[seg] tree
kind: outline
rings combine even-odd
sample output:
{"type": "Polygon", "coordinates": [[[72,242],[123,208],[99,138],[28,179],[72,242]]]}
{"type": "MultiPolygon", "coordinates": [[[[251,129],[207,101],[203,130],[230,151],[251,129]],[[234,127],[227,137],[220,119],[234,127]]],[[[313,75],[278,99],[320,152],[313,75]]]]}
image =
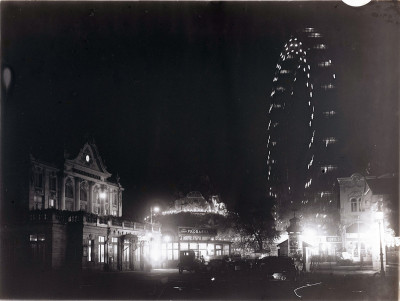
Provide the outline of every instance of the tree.
{"type": "Polygon", "coordinates": [[[275,221],[272,214],[273,199],[264,200],[260,199],[258,201],[247,203],[241,207],[237,217],[236,227],[241,236],[242,249],[251,249],[257,252],[269,252],[269,245],[272,244],[273,240],[279,237],[279,233],[276,229],[275,225],[275,221]]]}

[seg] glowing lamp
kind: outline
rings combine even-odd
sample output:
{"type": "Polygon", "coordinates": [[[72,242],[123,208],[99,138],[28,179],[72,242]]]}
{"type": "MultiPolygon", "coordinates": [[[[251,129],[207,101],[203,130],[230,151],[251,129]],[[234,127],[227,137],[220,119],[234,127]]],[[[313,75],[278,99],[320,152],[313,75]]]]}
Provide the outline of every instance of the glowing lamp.
{"type": "Polygon", "coordinates": [[[105,199],[106,198],[106,194],[103,190],[102,192],[100,192],[99,196],[101,199],[105,199]]]}
{"type": "Polygon", "coordinates": [[[375,214],[375,219],[379,221],[383,220],[383,212],[379,210],[380,211],[376,211],[375,214]]]}

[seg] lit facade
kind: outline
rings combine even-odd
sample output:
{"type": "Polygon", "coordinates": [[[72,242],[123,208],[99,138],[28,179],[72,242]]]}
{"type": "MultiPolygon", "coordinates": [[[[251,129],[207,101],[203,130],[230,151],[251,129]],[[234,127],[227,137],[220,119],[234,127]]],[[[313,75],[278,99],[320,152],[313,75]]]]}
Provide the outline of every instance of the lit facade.
{"type": "Polygon", "coordinates": [[[110,181],[111,174],[107,171],[94,143],[86,143],[74,159],[65,159],[61,167],[40,161],[31,156],[30,160],[29,181],[29,189],[21,191],[21,198],[26,205],[26,210],[22,213],[19,222],[2,228],[2,253],[5,266],[12,268],[69,269],[79,269],[143,270],[159,262],[159,244],[161,237],[161,228],[159,224],[145,223],[139,223],[122,219],[122,195],[123,189],[118,180],[114,182],[110,181]]]}
{"type": "MultiPolygon", "coordinates": [[[[342,247],[348,258],[356,262],[372,262],[379,266],[379,240],[382,239],[384,258],[386,262],[385,250],[386,242],[395,234],[390,232],[389,228],[396,229],[395,223],[391,217],[394,203],[398,201],[398,178],[394,175],[385,175],[380,177],[372,176],[363,176],[359,174],[354,174],[350,177],[338,179],[340,187],[340,215],[342,242],[342,247]],[[383,211],[382,219],[377,219],[377,212],[383,211]]],[[[393,213],[398,215],[398,212],[393,213]]]]}
{"type": "Polygon", "coordinates": [[[31,170],[29,194],[29,207],[31,210],[53,208],[72,211],[82,211],[96,214],[100,216],[108,216],[106,215],[118,216],[122,216],[122,195],[123,189],[119,183],[114,183],[108,180],[111,175],[106,169],[95,144],[86,143],[77,156],[73,159],[66,158],[62,170],[50,164],[38,160],[31,156],[31,170]]]}
{"type": "Polygon", "coordinates": [[[209,201],[205,199],[200,192],[194,191],[189,193],[184,197],[177,200],[168,208],[155,217],[162,225],[161,261],[163,266],[167,267],[176,268],[179,261],[180,251],[193,250],[197,259],[203,257],[205,261],[215,258],[219,258],[231,255],[231,248],[232,242],[223,237],[216,224],[218,224],[217,220],[225,219],[227,214],[226,205],[216,196],[212,196],[209,201]]]}
{"type": "Polygon", "coordinates": [[[320,224],[320,235],[326,235],[333,231],[334,215],[337,209],[337,202],[334,188],[338,171],[337,149],[339,141],[337,123],[336,92],[336,75],[333,69],[334,63],[322,35],[313,28],[306,28],[291,37],[284,46],[277,64],[267,110],[268,117],[267,124],[267,194],[277,200],[276,216],[278,221],[277,229],[284,230],[293,210],[297,210],[304,226],[320,224]]]}

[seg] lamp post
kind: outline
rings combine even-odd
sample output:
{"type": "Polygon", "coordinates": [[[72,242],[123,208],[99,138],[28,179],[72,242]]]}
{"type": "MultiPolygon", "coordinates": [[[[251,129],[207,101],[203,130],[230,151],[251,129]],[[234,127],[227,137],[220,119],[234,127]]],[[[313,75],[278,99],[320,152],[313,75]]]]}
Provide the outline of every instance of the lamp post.
{"type": "Polygon", "coordinates": [[[379,207],[375,214],[376,214],[376,219],[378,220],[379,228],[379,235],[380,253],[380,273],[381,277],[385,277],[385,273],[383,259],[383,254],[382,241],[381,228],[381,224],[383,220],[383,213],[381,209],[381,207],[379,207]]]}
{"type": "Polygon", "coordinates": [[[159,207],[153,207],[155,208],[151,207],[150,209],[151,213],[150,217],[151,219],[151,225],[153,222],[152,223],[153,210],[155,213],[159,212],[159,207]]]}

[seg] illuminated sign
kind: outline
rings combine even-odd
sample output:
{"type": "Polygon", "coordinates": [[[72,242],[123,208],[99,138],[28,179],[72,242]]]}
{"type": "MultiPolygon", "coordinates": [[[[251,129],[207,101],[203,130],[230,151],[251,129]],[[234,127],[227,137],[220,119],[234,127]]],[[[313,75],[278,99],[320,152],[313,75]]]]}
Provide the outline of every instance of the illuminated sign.
{"type": "Polygon", "coordinates": [[[326,238],[326,242],[336,243],[337,242],[341,242],[341,237],[339,236],[327,236],[326,238]]]}
{"type": "Polygon", "coordinates": [[[178,230],[179,235],[199,235],[216,236],[217,234],[217,230],[214,228],[203,228],[185,227],[179,227],[178,230]]]}

